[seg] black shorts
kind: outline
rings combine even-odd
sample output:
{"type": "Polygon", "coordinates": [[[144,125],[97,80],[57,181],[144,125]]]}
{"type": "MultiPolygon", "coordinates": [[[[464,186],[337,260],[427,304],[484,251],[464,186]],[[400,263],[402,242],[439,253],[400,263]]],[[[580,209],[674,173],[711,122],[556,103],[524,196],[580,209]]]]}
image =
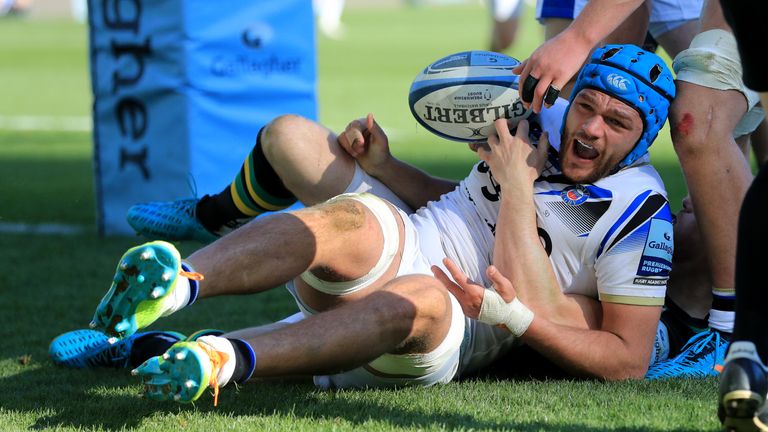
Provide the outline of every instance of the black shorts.
{"type": "Polygon", "coordinates": [[[768,92],[768,74],[765,69],[760,68],[761,61],[767,57],[766,46],[768,46],[768,36],[766,36],[765,27],[768,23],[768,0],[720,0],[726,20],[733,29],[737,41],[743,68],[743,80],[747,87],[758,92],[768,92]]]}

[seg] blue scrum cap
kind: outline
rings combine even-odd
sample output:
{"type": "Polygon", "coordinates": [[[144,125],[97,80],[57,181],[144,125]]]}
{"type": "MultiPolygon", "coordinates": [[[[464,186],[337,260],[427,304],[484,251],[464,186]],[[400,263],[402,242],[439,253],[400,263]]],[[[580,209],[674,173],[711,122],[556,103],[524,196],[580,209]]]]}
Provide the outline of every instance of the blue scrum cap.
{"type": "MultiPolygon", "coordinates": [[[[590,88],[603,92],[619,99],[638,111],[643,122],[643,133],[634,148],[620,163],[620,168],[629,165],[646,153],[666,121],[670,105],[675,96],[675,88],[673,75],[661,58],[655,54],[644,50],[634,45],[607,45],[596,50],[579,74],[571,94],[570,103],[583,88],[590,88]]],[[[568,113],[567,108],[563,120],[563,126],[568,113]]]]}

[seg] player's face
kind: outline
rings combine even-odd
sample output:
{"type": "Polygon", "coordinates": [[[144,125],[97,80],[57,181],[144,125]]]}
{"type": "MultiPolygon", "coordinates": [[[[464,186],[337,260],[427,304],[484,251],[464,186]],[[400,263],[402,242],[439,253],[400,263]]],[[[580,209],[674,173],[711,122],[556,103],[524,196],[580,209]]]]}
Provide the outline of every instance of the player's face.
{"type": "Polygon", "coordinates": [[[560,150],[560,160],[563,174],[576,183],[592,183],[606,176],[632,150],[642,134],[642,122],[637,111],[619,100],[593,89],[583,89],[575,97],[569,109],[560,150]]]}

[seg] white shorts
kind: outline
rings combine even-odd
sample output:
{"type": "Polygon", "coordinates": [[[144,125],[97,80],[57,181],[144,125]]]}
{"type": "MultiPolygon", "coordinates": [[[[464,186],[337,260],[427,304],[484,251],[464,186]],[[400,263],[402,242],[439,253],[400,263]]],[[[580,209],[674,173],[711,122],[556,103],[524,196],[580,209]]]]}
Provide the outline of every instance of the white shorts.
{"type": "Polygon", "coordinates": [[[368,174],[356,163],[352,180],[343,193],[370,193],[386,200],[390,203],[409,214],[414,212],[411,208],[386,186],[378,180],[368,174]]]}
{"type": "MultiPolygon", "coordinates": [[[[654,24],[663,22],[672,23],[678,22],[679,26],[687,21],[699,19],[701,12],[703,0],[653,0],[650,16],[650,30],[654,29],[654,24]]],[[[536,13],[536,17],[540,22],[544,19],[549,18],[558,18],[573,19],[580,14],[588,0],[537,0],[536,13]]],[[[655,29],[662,34],[667,31],[671,30],[677,26],[665,29],[661,26],[656,26],[655,29]]],[[[658,36],[652,33],[654,37],[658,36]]]]}
{"type": "Polygon", "coordinates": [[[713,29],[699,34],[693,39],[689,48],[679,53],[673,61],[673,68],[677,75],[675,79],[706,87],[721,90],[737,90],[743,94],[747,103],[747,111],[734,130],[733,136],[738,137],[753,132],[763,119],[763,110],[755,105],[759,100],[759,95],[745,86],[742,80],[742,68],[735,38],[732,33],[718,29],[713,29]]]}
{"type": "MultiPolygon", "coordinates": [[[[459,374],[474,371],[488,364],[512,346],[514,338],[509,332],[466,318],[457,300],[449,292],[452,308],[452,317],[448,334],[438,347],[430,353],[397,355],[385,354],[364,366],[343,373],[315,377],[315,384],[322,388],[345,388],[425,386],[449,382],[459,374]]],[[[418,230],[416,225],[406,213],[398,209],[397,213],[403,222],[405,231],[403,253],[396,276],[415,274],[432,275],[431,264],[442,266],[441,260],[446,255],[442,250],[439,234],[436,229],[418,230]]],[[[304,303],[299,296],[292,281],[285,285],[295,299],[300,310],[307,316],[317,313],[304,303]]],[[[418,226],[425,228],[431,225],[420,215],[418,226]]]]}
{"type": "Polygon", "coordinates": [[[509,21],[510,19],[519,17],[523,6],[523,0],[490,0],[491,6],[491,10],[494,20],[501,22],[509,21]]]}

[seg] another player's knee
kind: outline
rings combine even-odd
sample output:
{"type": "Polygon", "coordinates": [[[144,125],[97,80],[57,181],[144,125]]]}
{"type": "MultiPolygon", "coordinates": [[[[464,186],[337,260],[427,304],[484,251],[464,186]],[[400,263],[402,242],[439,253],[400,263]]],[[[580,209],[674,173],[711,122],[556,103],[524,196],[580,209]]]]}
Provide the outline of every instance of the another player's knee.
{"type": "Polygon", "coordinates": [[[297,139],[297,132],[306,127],[311,121],[298,115],[291,114],[287,114],[276,117],[266,125],[261,133],[261,142],[262,148],[265,154],[270,160],[275,157],[276,153],[292,147],[289,144],[297,139]]]}

